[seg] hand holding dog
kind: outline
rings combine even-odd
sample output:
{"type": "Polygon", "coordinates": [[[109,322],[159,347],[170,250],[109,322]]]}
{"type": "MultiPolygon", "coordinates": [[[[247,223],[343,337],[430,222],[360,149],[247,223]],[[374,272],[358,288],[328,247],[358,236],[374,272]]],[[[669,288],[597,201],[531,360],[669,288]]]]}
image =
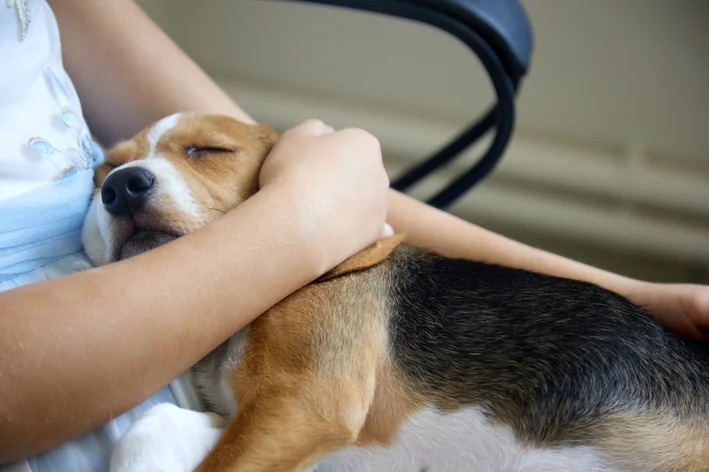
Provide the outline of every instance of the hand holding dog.
{"type": "Polygon", "coordinates": [[[313,218],[307,219],[305,231],[311,232],[326,252],[328,265],[335,265],[372,243],[378,238],[394,233],[386,222],[389,180],[383,165],[379,141],[366,131],[350,128],[338,131],[318,120],[309,120],[283,133],[266,160],[260,172],[259,185],[261,189],[271,186],[288,187],[294,200],[313,218]]]}
{"type": "Polygon", "coordinates": [[[631,287],[622,293],[632,301],[645,308],[659,321],[669,328],[684,336],[696,339],[709,339],[709,287],[703,285],[654,283],[642,281],[633,281],[631,287]]]}

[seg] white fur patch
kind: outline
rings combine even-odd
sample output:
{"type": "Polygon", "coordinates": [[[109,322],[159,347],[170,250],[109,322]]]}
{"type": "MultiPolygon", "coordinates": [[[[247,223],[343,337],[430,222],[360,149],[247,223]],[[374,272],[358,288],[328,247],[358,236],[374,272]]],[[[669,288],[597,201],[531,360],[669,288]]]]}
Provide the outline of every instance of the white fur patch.
{"type": "Polygon", "coordinates": [[[225,420],[214,413],[202,413],[180,408],[171,404],[162,404],[154,407],[132,425],[113,451],[110,463],[110,472],[192,472],[216,444],[223,431],[225,420]]]}
{"type": "Polygon", "coordinates": [[[156,149],[160,140],[165,133],[176,126],[183,114],[181,113],[174,113],[156,122],[147,133],[147,137],[149,148],[149,154],[144,158],[149,159],[158,158],[156,149]]]}
{"type": "Polygon", "coordinates": [[[107,244],[101,232],[110,230],[99,222],[99,216],[101,212],[106,213],[99,194],[92,199],[84,224],[82,231],[82,240],[85,252],[94,265],[98,266],[103,265],[109,262],[110,257],[107,244]]]}

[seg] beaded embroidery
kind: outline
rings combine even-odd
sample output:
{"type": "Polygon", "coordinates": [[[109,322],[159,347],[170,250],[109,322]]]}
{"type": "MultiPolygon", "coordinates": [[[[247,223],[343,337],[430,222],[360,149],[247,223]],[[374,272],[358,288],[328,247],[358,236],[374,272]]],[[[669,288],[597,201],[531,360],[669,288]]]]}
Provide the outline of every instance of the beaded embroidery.
{"type": "Polygon", "coordinates": [[[67,88],[55,72],[50,68],[46,66],[45,71],[47,78],[51,84],[58,102],[61,121],[65,127],[73,132],[80,148],[70,147],[63,151],[58,149],[47,140],[40,136],[31,137],[28,141],[29,146],[46,156],[59,155],[64,158],[64,164],[54,180],[60,180],[100,164],[101,151],[90,137],[83,119],[72,109],[72,102],[67,88]]]}
{"type": "Polygon", "coordinates": [[[14,7],[15,8],[20,28],[19,33],[20,41],[24,40],[27,34],[31,20],[31,13],[29,5],[29,0],[7,0],[7,6],[10,8],[14,7]]]}

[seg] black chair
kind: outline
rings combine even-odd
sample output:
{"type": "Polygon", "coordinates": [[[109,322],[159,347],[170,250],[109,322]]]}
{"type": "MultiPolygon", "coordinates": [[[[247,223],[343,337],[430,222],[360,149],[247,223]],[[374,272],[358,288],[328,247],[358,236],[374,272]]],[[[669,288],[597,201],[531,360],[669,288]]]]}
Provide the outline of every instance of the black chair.
{"type": "Polygon", "coordinates": [[[532,31],[526,14],[518,0],[300,0],[306,2],[338,6],[394,16],[424,23],[442,29],[465,43],[478,57],[490,76],[498,102],[479,120],[472,124],[462,133],[432,156],[410,169],[392,183],[392,188],[404,191],[436,170],[447,164],[494,127],[495,135],[490,146],[474,166],[455,179],[427,203],[439,208],[446,208],[491,172],[504,152],[513,131],[515,116],[515,97],[522,79],[529,69],[533,44],[532,31]]]}

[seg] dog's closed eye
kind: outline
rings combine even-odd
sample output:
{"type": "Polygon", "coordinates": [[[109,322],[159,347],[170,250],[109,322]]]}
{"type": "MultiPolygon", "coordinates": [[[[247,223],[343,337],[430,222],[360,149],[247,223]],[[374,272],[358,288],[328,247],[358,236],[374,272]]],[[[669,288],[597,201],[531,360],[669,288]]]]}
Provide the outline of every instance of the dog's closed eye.
{"type": "Polygon", "coordinates": [[[222,147],[208,146],[188,146],[184,148],[186,154],[189,159],[194,159],[202,157],[206,155],[215,154],[233,154],[237,152],[236,150],[222,147]]]}

